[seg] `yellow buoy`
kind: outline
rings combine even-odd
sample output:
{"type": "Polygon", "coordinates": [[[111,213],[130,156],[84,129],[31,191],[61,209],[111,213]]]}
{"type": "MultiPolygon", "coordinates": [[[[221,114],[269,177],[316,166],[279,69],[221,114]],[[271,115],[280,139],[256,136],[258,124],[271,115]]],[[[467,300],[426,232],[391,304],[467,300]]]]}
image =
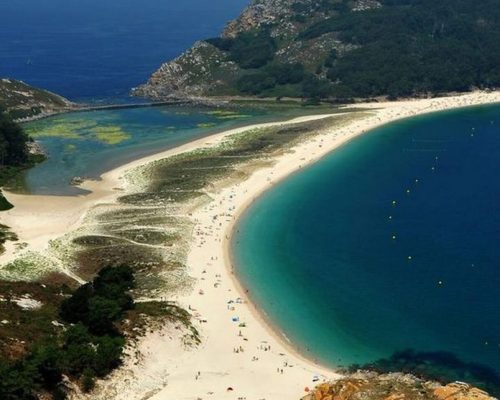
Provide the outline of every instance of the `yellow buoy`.
{"type": "Polygon", "coordinates": [[[412,260],[412,256],[408,256],[408,260],[412,260]]]}
{"type": "Polygon", "coordinates": [[[440,281],[438,283],[440,286],[444,284],[442,283],[444,282],[440,281]]]}
{"type": "Polygon", "coordinates": [[[392,202],[393,205],[396,205],[397,203],[394,199],[392,202]]]}
{"type": "Polygon", "coordinates": [[[406,192],[407,193],[409,194],[410,193],[410,189],[407,189],[406,192]]]}
{"type": "Polygon", "coordinates": [[[395,240],[396,238],[395,234],[394,236],[393,234],[392,239],[395,240]]]}

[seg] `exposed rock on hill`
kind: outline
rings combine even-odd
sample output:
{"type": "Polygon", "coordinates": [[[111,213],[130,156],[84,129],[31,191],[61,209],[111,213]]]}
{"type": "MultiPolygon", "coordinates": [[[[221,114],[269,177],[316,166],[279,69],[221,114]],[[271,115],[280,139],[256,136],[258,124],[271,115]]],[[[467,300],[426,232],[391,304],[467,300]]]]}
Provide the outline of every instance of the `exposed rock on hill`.
{"type": "Polygon", "coordinates": [[[199,42],[178,58],[161,66],[147,83],[133,90],[135,95],[159,99],[207,96],[256,95],[267,97],[292,97],[343,99],[383,96],[396,97],[418,96],[476,89],[500,87],[500,9],[496,0],[397,0],[253,0],[237,19],[230,22],[219,37],[199,42]]]}
{"type": "Polygon", "coordinates": [[[375,373],[368,373],[362,372],[332,383],[321,384],[301,400],[496,400],[485,392],[464,383],[458,382],[445,385],[419,379],[411,375],[395,374],[379,375],[375,373]]]}
{"type": "Polygon", "coordinates": [[[76,108],[75,104],[64,98],[48,91],[30,86],[23,82],[5,78],[0,80],[0,106],[4,108],[14,119],[20,120],[71,109],[76,108]]]}

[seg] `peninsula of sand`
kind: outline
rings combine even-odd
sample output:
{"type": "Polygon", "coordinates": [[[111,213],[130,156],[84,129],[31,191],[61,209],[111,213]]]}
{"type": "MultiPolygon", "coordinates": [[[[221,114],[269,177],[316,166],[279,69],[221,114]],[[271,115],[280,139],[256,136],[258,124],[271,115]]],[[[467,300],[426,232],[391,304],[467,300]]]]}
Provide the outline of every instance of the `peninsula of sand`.
{"type": "MultiPolygon", "coordinates": [[[[104,174],[101,180],[85,182],[83,186],[92,193],[78,197],[52,197],[5,194],[15,208],[0,215],[1,223],[10,226],[19,236],[19,242],[9,242],[0,260],[0,279],[37,279],[41,274],[53,271],[66,274],[81,283],[89,277],[80,271],[71,253],[79,249],[67,245],[80,235],[110,237],[109,228],[104,228],[102,214],[120,211],[124,216],[123,203],[134,213],[155,212],[155,219],[160,214],[183,221],[181,232],[167,247],[156,243],[134,243],[145,251],[154,248],[163,258],[175,255],[184,267],[170,271],[155,270],[144,273],[143,286],[136,299],[168,298],[190,312],[201,340],[199,345],[186,344],[181,326],[169,323],[153,329],[140,339],[119,368],[89,395],[75,394],[75,398],[107,400],[118,399],[218,399],[278,400],[301,398],[305,388],[339,376],[333,369],[319,365],[297,350],[251,303],[246,289],[240,286],[232,268],[229,246],[232,231],[241,213],[262,193],[287,176],[314,162],[353,138],[389,122],[422,114],[462,107],[500,102],[500,92],[479,92],[442,98],[359,104],[336,109],[332,114],[298,118],[284,122],[250,126],[216,134],[167,151],[135,161],[104,174]],[[158,197],[149,195],[165,183],[157,175],[165,171],[196,179],[196,197],[186,195],[187,190],[176,180],[176,190],[158,207],[158,197]],[[16,270],[18,259],[41,261],[37,268],[16,270]],[[153,285],[159,281],[168,281],[169,274],[175,274],[183,284],[153,285]],[[224,165],[213,166],[214,159],[224,159],[224,165]],[[157,183],[153,188],[148,178],[157,183]],[[229,173],[214,173],[220,169],[229,173]],[[187,173],[196,169],[195,176],[187,173]]],[[[163,220],[155,226],[156,232],[168,223],[163,220]]]]}

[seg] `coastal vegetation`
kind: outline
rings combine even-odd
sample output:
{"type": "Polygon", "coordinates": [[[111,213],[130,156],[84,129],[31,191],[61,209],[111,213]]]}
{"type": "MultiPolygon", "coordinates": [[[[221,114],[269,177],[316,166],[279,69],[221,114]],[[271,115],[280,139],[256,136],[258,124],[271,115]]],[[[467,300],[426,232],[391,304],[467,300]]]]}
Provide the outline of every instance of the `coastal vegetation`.
{"type": "Polygon", "coordinates": [[[34,117],[72,109],[76,108],[76,105],[64,98],[48,91],[31,86],[23,82],[11,79],[0,79],[0,104],[13,119],[22,119],[34,117]]]}
{"type": "Polygon", "coordinates": [[[448,0],[437,2],[429,0],[327,0],[319,2],[310,0],[294,1],[254,1],[220,36],[198,44],[175,60],[164,65],[156,72],[148,83],[135,91],[136,95],[158,98],[198,95],[211,96],[239,94],[266,97],[290,97],[341,102],[348,102],[356,98],[386,97],[391,98],[434,95],[468,91],[478,88],[494,88],[500,86],[500,13],[496,1],[448,0]],[[204,73],[192,73],[201,69],[204,73]]]}
{"type": "MultiPolygon", "coordinates": [[[[4,186],[12,180],[17,178],[22,171],[31,167],[44,159],[43,155],[30,152],[30,147],[32,140],[26,133],[19,124],[15,123],[7,112],[0,107],[0,186],[4,186]]],[[[3,244],[8,240],[15,241],[18,237],[6,226],[0,223],[0,253],[3,252],[3,244]]],[[[0,192],[0,211],[5,211],[13,207],[0,192]]]]}
{"type": "MultiPolygon", "coordinates": [[[[148,315],[152,318],[174,318],[189,326],[189,317],[175,306],[163,302],[136,304],[130,294],[135,286],[133,271],[129,266],[120,265],[115,267],[104,267],[93,280],[73,290],[64,285],[59,291],[42,286],[35,291],[38,298],[42,295],[47,304],[34,305],[40,310],[24,310],[24,318],[35,318],[27,323],[29,341],[29,348],[23,350],[21,356],[9,352],[10,357],[0,358],[0,398],[8,400],[27,400],[36,399],[42,392],[54,399],[64,399],[68,390],[65,377],[78,384],[83,392],[90,391],[94,386],[94,380],[105,376],[121,364],[126,342],[126,337],[131,335],[141,315],[148,315]]],[[[18,298],[8,297],[6,318],[23,318],[23,312],[16,314],[18,298]]],[[[4,287],[6,293],[17,289],[12,283],[9,287],[4,287]]],[[[197,332],[192,327],[191,333],[196,338],[197,332]]],[[[7,347],[4,343],[1,349],[4,353],[7,347]]]]}
{"type": "Polygon", "coordinates": [[[70,296],[59,302],[57,310],[59,319],[65,324],[70,324],[56,336],[41,337],[37,343],[33,343],[28,353],[21,358],[11,362],[4,361],[0,366],[0,397],[7,399],[33,399],[41,392],[48,392],[55,398],[65,398],[63,374],[80,380],[83,390],[91,390],[95,376],[104,376],[119,365],[125,342],[123,334],[118,330],[117,325],[124,317],[125,312],[133,308],[134,302],[128,293],[134,286],[134,278],[131,270],[126,265],[113,268],[104,268],[93,281],[79,287],[70,296]]]}
{"type": "MultiPolygon", "coordinates": [[[[182,154],[153,162],[129,173],[127,179],[131,188],[128,193],[121,196],[116,206],[97,209],[91,220],[74,233],[52,242],[50,247],[51,253],[74,267],[74,272],[85,279],[102,269],[103,263],[114,264],[125,263],[134,269],[137,285],[135,292],[150,297],[166,292],[174,293],[191,286],[192,281],[186,273],[185,262],[192,226],[188,213],[195,206],[210,201],[209,191],[227,179],[243,179],[247,174],[246,169],[253,163],[262,163],[276,152],[285,151],[297,141],[316,134],[328,124],[326,120],[281,127],[255,129],[232,136],[217,146],[182,154]]],[[[363,113],[351,113],[335,117],[334,123],[340,125],[359,117],[363,113]]]]}

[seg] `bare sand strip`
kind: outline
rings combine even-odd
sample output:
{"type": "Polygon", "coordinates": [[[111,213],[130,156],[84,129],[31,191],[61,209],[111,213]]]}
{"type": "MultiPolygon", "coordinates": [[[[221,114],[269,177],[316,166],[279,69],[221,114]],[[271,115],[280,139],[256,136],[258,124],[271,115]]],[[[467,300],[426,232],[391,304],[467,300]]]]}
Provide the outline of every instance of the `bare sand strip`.
{"type": "MultiPolygon", "coordinates": [[[[500,93],[478,92],[461,96],[387,103],[374,103],[361,105],[374,110],[371,115],[340,128],[333,126],[329,132],[294,147],[292,151],[279,156],[272,167],[264,167],[256,171],[246,180],[211,194],[213,201],[191,213],[195,225],[194,236],[187,262],[189,274],[197,280],[193,291],[176,299],[180,305],[192,311],[202,338],[202,344],[196,349],[183,347],[181,330],[168,325],[162,330],[148,334],[139,344],[140,358],[132,357],[91,395],[76,397],[91,399],[153,399],[157,400],[208,399],[287,400],[300,398],[306,386],[312,387],[316,376],[320,381],[335,378],[335,373],[298,354],[280,333],[272,329],[249,301],[246,291],[238,283],[233,274],[229,252],[229,238],[239,216],[260,194],[290,174],[314,162],[353,138],[380,125],[399,119],[425,113],[473,105],[500,102],[500,93]]],[[[44,240],[63,234],[76,227],[87,209],[98,203],[113,201],[127,186],[121,177],[128,170],[151,161],[204,146],[214,145],[228,134],[250,129],[246,127],[199,140],[190,144],[134,162],[105,174],[101,182],[91,182],[86,185],[93,193],[76,201],[74,197],[57,201],[55,207],[43,203],[53,199],[6,196],[17,205],[6,220],[2,215],[2,221],[20,233],[21,239],[43,250],[44,240]],[[27,230],[25,223],[36,224],[37,228],[27,230]]]]}

